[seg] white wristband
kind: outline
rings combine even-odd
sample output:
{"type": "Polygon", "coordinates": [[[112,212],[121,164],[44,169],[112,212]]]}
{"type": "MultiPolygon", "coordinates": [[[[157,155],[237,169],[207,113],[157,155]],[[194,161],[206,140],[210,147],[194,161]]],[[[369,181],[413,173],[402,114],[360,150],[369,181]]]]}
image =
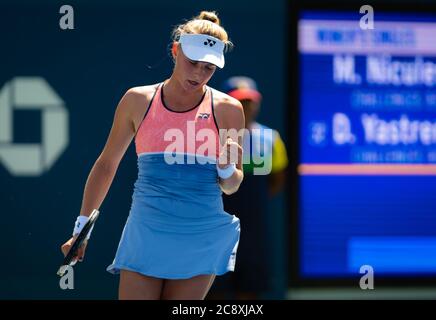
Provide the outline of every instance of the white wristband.
{"type": "MultiPolygon", "coordinates": [[[[83,228],[89,219],[89,218],[90,217],[81,215],[77,217],[74,228],[73,232],[73,236],[80,233],[83,228]]],[[[87,235],[86,240],[89,240],[90,236],[94,226],[92,226],[87,235]]]]}
{"type": "Polygon", "coordinates": [[[227,179],[227,178],[231,177],[236,170],[236,164],[234,163],[232,163],[224,169],[222,169],[217,165],[217,172],[219,177],[223,179],[227,179]]]}

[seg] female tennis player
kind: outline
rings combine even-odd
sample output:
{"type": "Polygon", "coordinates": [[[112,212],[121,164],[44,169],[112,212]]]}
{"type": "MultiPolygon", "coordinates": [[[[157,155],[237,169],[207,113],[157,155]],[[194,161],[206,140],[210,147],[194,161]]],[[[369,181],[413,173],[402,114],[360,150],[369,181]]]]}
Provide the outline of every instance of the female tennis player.
{"type": "MultiPolygon", "coordinates": [[[[114,274],[120,274],[119,299],[204,299],[216,276],[234,270],[240,231],[239,218],[223,210],[222,193],[231,194],[237,191],[243,179],[242,164],[242,135],[229,136],[226,130],[234,129],[238,131],[244,128],[244,112],[239,101],[206,85],[217,68],[224,68],[224,50],[232,45],[215,12],[203,11],[195,18],[175,28],[171,53],[175,64],[170,78],[156,84],[129,89],[122,98],[117,107],[112,128],[105,146],[90,172],[85,188],[81,210],[71,239],[62,245],[63,254],[67,253],[92,210],[100,207],[109,189],[125,151],[134,137],[138,161],[138,177],[135,183],[130,212],[122,234],[114,260],[107,270],[114,274]]],[[[86,242],[79,251],[76,258],[80,261],[84,258],[86,242]]]]}

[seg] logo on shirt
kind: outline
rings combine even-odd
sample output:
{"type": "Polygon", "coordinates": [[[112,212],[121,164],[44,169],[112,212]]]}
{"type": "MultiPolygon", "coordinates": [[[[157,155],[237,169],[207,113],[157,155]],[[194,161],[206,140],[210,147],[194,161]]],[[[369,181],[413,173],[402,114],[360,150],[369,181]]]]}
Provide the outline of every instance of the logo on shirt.
{"type": "Polygon", "coordinates": [[[199,113],[198,118],[201,119],[208,119],[210,117],[210,113],[199,113]]]}

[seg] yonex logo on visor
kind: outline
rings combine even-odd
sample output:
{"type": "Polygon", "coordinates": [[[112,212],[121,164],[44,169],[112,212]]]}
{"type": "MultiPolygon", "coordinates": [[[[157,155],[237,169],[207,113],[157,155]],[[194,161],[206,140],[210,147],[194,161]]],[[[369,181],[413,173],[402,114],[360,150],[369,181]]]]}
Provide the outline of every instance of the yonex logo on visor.
{"type": "Polygon", "coordinates": [[[217,42],[211,39],[206,39],[208,40],[204,42],[204,45],[209,45],[211,47],[215,45],[216,43],[217,42]]]}

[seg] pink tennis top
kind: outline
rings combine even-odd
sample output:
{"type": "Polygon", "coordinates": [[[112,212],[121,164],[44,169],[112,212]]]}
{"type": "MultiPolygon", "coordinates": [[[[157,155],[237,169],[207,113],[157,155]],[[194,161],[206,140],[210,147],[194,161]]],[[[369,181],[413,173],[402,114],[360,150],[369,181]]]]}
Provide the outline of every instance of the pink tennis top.
{"type": "Polygon", "coordinates": [[[211,87],[206,87],[206,90],[200,102],[192,108],[186,111],[175,111],[166,106],[163,99],[163,84],[159,84],[137,133],[135,138],[136,152],[138,156],[147,154],[173,152],[194,155],[204,156],[209,158],[216,159],[219,153],[219,133],[214,114],[213,105],[213,95],[211,87]]]}

